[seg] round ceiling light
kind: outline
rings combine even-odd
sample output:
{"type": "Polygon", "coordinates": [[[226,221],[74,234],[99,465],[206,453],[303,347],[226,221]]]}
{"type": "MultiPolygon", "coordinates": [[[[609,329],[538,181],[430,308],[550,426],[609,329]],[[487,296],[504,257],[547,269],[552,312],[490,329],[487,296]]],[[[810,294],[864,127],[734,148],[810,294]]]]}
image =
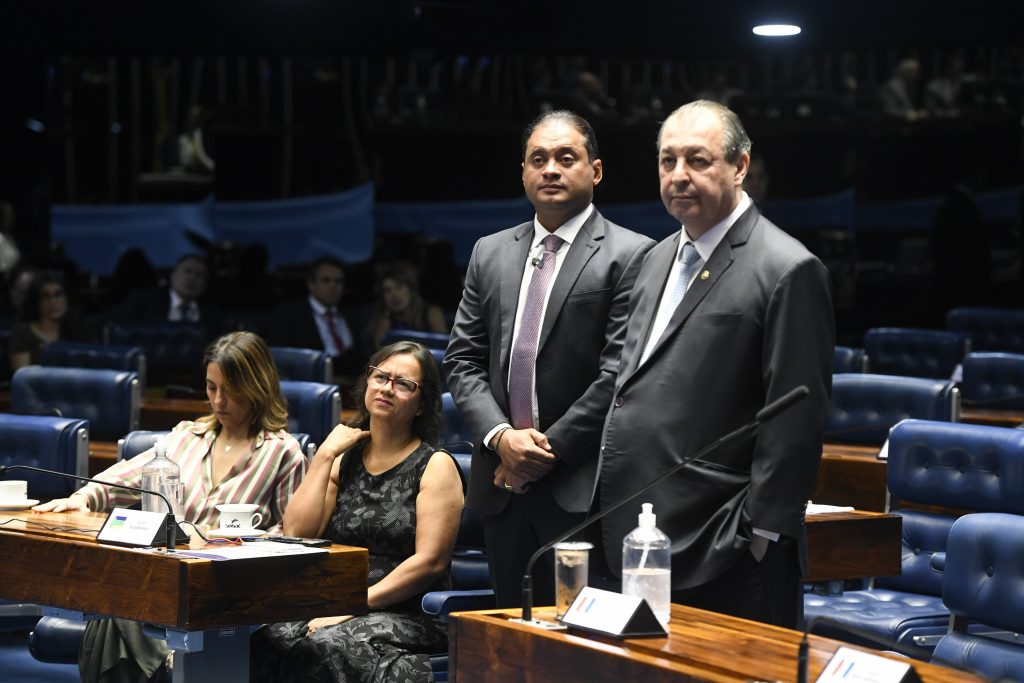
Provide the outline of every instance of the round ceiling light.
{"type": "Polygon", "coordinates": [[[798,35],[802,29],[798,26],[790,24],[764,24],[753,27],[752,31],[756,35],[766,37],[776,37],[798,35]]]}

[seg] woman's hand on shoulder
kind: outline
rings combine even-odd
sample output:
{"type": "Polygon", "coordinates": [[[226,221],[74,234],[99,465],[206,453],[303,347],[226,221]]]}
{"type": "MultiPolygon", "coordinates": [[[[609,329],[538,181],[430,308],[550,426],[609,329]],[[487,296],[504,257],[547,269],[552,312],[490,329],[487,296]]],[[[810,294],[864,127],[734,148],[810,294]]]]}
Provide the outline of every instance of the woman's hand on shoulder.
{"type": "Polygon", "coordinates": [[[39,512],[59,512],[82,511],[89,511],[88,503],[84,496],[73,495],[67,498],[55,499],[33,507],[32,510],[39,512]]]}
{"type": "Polygon", "coordinates": [[[361,441],[370,437],[369,431],[351,427],[343,424],[338,424],[332,431],[317,450],[317,455],[324,453],[334,459],[354,446],[361,441]]]}

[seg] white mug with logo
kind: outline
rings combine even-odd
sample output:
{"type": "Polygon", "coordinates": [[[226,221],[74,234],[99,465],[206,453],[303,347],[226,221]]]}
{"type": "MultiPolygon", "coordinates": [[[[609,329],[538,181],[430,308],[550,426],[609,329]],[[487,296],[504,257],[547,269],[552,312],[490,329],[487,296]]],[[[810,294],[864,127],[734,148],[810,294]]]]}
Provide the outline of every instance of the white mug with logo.
{"type": "Polygon", "coordinates": [[[253,533],[259,525],[263,518],[262,514],[256,511],[260,506],[256,504],[220,504],[215,507],[220,513],[220,527],[218,531],[222,534],[231,534],[242,536],[253,533]]]}

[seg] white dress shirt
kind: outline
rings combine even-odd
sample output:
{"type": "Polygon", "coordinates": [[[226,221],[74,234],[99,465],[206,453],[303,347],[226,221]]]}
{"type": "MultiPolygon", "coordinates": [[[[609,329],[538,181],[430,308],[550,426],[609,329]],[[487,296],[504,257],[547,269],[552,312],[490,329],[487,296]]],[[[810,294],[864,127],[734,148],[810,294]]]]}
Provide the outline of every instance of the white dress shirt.
{"type": "Polygon", "coordinates": [[[198,305],[195,301],[188,302],[183,315],[182,305],[187,303],[172,289],[170,289],[170,305],[167,320],[173,322],[185,322],[198,323],[200,320],[200,313],[198,305]]]}
{"type": "Polygon", "coordinates": [[[309,294],[309,304],[314,313],[314,318],[324,349],[329,355],[336,357],[341,355],[341,349],[337,348],[331,335],[326,313],[330,310],[334,319],[335,332],[342,343],[347,349],[353,348],[354,343],[352,334],[343,316],[335,309],[329,309],[309,294]]]}

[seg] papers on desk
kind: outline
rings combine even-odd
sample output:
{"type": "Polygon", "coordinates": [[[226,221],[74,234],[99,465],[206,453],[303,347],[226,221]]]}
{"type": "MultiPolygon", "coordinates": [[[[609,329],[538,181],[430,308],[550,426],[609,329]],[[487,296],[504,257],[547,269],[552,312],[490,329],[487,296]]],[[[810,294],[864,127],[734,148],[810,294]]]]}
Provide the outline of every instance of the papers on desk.
{"type": "Polygon", "coordinates": [[[212,545],[202,549],[176,550],[175,554],[180,556],[219,561],[252,559],[282,556],[327,553],[327,548],[311,548],[300,545],[270,541],[262,541],[237,545],[212,545]]]}
{"type": "Polygon", "coordinates": [[[811,515],[835,512],[843,512],[854,511],[855,508],[851,506],[840,506],[821,504],[815,504],[809,501],[806,510],[806,515],[810,516],[811,515]]]}

